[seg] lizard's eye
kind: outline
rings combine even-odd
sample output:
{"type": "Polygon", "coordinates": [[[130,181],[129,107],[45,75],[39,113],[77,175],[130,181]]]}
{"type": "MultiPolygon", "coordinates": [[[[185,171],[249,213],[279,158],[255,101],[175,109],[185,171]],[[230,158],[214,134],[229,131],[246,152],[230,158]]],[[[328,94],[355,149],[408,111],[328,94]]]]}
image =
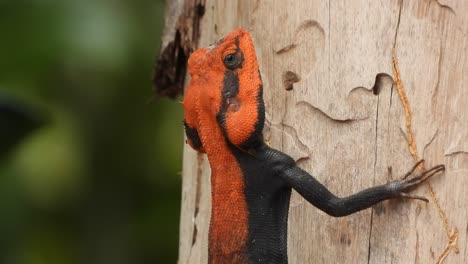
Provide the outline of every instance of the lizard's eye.
{"type": "Polygon", "coordinates": [[[225,58],[225,63],[229,63],[233,61],[234,59],[234,55],[232,54],[228,54],[225,58]]]}
{"type": "Polygon", "coordinates": [[[239,66],[239,63],[240,61],[236,55],[237,54],[229,54],[225,56],[224,61],[225,66],[229,69],[233,70],[239,66]]]}

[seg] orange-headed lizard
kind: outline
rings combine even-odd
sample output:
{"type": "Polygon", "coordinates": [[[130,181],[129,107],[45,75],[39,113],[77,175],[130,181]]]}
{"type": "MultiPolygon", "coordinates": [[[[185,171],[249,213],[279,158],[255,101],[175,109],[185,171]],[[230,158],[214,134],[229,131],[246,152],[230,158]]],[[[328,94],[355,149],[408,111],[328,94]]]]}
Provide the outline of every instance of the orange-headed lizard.
{"type": "Polygon", "coordinates": [[[444,165],[438,165],[418,175],[413,174],[419,162],[403,177],[386,184],[369,188],[344,198],[337,197],[311,175],[297,166],[291,157],[266,145],[263,140],[262,130],[264,125],[265,113],[262,91],[263,87],[253,43],[250,34],[244,30],[240,29],[231,33],[210,47],[196,50],[189,58],[188,66],[191,77],[183,102],[187,142],[196,150],[207,154],[211,169],[211,182],[212,204],[208,251],[209,263],[287,263],[287,221],[291,189],[295,190],[314,206],[328,214],[336,217],[345,216],[367,208],[384,200],[400,197],[414,198],[428,201],[423,197],[408,194],[407,191],[423,182],[435,174],[444,170],[444,165]]]}

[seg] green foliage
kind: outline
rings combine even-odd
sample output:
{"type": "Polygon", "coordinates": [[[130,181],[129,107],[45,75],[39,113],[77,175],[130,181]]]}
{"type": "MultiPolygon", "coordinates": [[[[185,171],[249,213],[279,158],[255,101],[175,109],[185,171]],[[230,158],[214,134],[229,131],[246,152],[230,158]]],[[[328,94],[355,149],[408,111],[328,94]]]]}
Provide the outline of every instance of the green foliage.
{"type": "Polygon", "coordinates": [[[152,70],[159,44],[163,21],[163,0],[133,1],[129,0],[113,1],[51,1],[20,0],[0,2],[0,31],[3,37],[0,46],[0,94],[25,103],[47,116],[47,122],[24,137],[0,162],[0,263],[15,264],[74,263],[175,263],[177,258],[178,230],[180,203],[181,163],[183,136],[181,106],[175,101],[154,97],[151,85],[152,70]]]}

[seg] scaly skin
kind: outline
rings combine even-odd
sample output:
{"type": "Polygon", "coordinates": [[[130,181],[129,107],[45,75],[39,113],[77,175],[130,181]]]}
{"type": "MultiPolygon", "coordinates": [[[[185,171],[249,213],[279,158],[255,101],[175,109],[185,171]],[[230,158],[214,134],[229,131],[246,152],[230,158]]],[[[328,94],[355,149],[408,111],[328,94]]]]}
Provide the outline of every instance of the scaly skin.
{"type": "Polygon", "coordinates": [[[188,144],[197,151],[207,154],[211,169],[212,207],[209,237],[209,263],[221,264],[226,263],[287,263],[287,220],[291,189],[294,189],[313,205],[330,215],[337,217],[348,215],[367,208],[381,201],[399,197],[413,198],[428,201],[423,197],[409,195],[407,191],[444,169],[444,165],[438,165],[419,175],[413,175],[416,166],[402,178],[380,186],[369,188],[345,198],[337,197],[311,175],[299,168],[291,157],[266,145],[263,140],[262,132],[265,114],[262,93],[262,83],[252,39],[248,32],[240,29],[233,32],[212,46],[195,51],[189,58],[188,66],[191,77],[183,102],[185,118],[184,122],[188,144]]]}

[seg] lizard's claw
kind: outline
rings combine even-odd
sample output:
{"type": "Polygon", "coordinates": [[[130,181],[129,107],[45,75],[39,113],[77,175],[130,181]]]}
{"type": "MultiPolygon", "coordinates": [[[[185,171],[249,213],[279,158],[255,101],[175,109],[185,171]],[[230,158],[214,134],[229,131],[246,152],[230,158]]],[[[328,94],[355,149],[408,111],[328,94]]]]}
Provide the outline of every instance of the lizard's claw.
{"type": "Polygon", "coordinates": [[[427,197],[416,195],[411,195],[407,193],[403,192],[402,192],[398,195],[403,198],[410,199],[420,200],[426,202],[426,203],[430,201],[426,198],[427,197]]]}
{"type": "Polygon", "coordinates": [[[412,167],[410,171],[403,176],[403,177],[396,181],[400,186],[400,191],[398,194],[399,197],[421,200],[427,202],[428,202],[428,199],[424,197],[416,195],[411,195],[405,192],[415,187],[421,183],[427,180],[436,174],[445,170],[445,165],[438,165],[431,168],[414,177],[409,178],[410,175],[413,174],[416,169],[420,164],[424,162],[424,160],[420,160],[412,167]]]}
{"type": "Polygon", "coordinates": [[[400,180],[402,184],[403,189],[407,189],[417,185],[425,181],[437,173],[445,170],[445,166],[443,165],[437,165],[430,169],[423,172],[419,175],[412,178],[408,178],[409,175],[406,175],[401,179],[400,180]]]}
{"type": "Polygon", "coordinates": [[[403,180],[405,179],[414,172],[419,165],[425,162],[425,161],[426,160],[422,159],[420,160],[400,179],[403,180]]]}

